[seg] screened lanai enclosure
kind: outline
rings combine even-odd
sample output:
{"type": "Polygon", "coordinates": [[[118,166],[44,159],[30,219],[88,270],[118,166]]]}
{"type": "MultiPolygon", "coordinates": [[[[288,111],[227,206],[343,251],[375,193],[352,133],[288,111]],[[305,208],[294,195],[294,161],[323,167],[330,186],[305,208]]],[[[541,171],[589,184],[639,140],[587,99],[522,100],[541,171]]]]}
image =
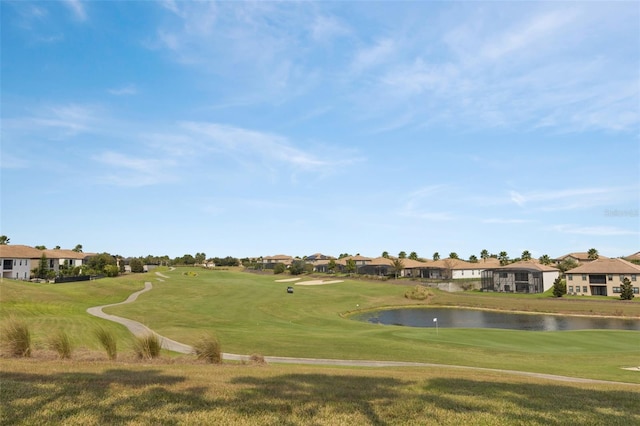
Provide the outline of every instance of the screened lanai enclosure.
{"type": "Polygon", "coordinates": [[[498,270],[486,270],[481,272],[481,279],[482,291],[508,292],[517,293],[544,293],[543,273],[539,271],[516,269],[512,270],[506,269],[500,269],[498,270]]]}

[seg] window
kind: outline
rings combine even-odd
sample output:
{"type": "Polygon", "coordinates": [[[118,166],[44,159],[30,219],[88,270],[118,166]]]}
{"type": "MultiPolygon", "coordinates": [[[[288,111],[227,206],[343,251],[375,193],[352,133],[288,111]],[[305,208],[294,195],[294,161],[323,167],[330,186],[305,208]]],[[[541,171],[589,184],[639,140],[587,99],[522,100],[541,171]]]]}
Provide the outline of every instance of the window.
{"type": "Polygon", "coordinates": [[[507,278],[508,276],[508,274],[504,272],[501,272],[499,275],[500,278],[507,278]]]}
{"type": "Polygon", "coordinates": [[[612,281],[613,279],[613,275],[608,275],[607,277],[608,281],[612,281]]]}
{"type": "Polygon", "coordinates": [[[622,274],[621,273],[619,277],[621,282],[624,281],[625,276],[622,274]]]}
{"type": "Polygon", "coordinates": [[[19,262],[19,265],[22,266],[22,258],[19,262]]]}
{"type": "Polygon", "coordinates": [[[587,276],[586,274],[582,274],[582,281],[586,281],[587,280],[587,276]]]}
{"type": "Polygon", "coordinates": [[[14,258],[13,266],[16,266],[17,265],[16,261],[17,262],[14,258]]]}
{"type": "Polygon", "coordinates": [[[633,287],[633,293],[636,294],[640,294],[640,288],[638,287],[633,287]]]}
{"type": "Polygon", "coordinates": [[[515,275],[515,281],[526,282],[528,282],[529,281],[527,272],[516,272],[515,275]]]}
{"type": "Polygon", "coordinates": [[[631,281],[635,281],[637,280],[636,276],[637,277],[635,274],[633,275],[631,275],[631,281]]]}
{"type": "Polygon", "coordinates": [[[588,286],[583,286],[582,289],[583,289],[582,291],[583,293],[587,293],[588,292],[587,287],[588,286]]]}
{"type": "Polygon", "coordinates": [[[573,292],[573,286],[569,286],[568,288],[568,292],[571,293],[573,292]]]}
{"type": "Polygon", "coordinates": [[[613,287],[613,293],[621,293],[621,291],[620,287],[613,287]]]}
{"type": "Polygon", "coordinates": [[[571,281],[573,280],[573,274],[568,274],[568,280],[571,281]]]}
{"type": "Polygon", "coordinates": [[[575,286],[576,292],[580,292],[580,286],[575,286]]]}

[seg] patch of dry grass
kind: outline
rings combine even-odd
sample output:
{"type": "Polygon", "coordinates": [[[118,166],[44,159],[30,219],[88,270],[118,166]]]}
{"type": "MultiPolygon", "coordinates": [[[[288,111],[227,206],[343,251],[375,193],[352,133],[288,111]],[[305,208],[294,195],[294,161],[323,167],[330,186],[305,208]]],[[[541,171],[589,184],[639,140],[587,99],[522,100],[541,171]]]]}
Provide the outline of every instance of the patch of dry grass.
{"type": "Polygon", "coordinates": [[[0,359],[0,393],[3,403],[1,423],[14,425],[161,424],[227,424],[232,425],[295,424],[338,425],[344,424],[497,425],[525,424],[529,425],[568,424],[595,425],[621,425],[640,424],[640,413],[636,404],[640,397],[640,387],[631,385],[565,383],[527,377],[507,376],[496,373],[455,369],[399,368],[372,369],[323,367],[273,364],[265,366],[232,364],[212,365],[139,361],[134,363],[107,361],[82,362],[23,359],[0,359]]]}

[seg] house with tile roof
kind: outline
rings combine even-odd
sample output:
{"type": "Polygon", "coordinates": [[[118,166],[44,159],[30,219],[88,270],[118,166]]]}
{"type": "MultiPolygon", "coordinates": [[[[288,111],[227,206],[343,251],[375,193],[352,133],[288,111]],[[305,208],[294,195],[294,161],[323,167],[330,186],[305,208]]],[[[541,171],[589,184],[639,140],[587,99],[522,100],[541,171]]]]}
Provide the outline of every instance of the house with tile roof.
{"type": "MultiPolygon", "coordinates": [[[[589,257],[588,252],[574,252],[559,257],[554,260],[556,264],[560,264],[562,262],[566,260],[572,260],[577,263],[580,264],[588,263],[594,261],[595,259],[589,257]]],[[[605,258],[607,257],[598,254],[598,258],[605,258]]]]}
{"type": "Polygon", "coordinates": [[[283,264],[288,267],[293,263],[293,258],[294,257],[282,254],[271,256],[267,256],[263,258],[262,262],[265,269],[273,269],[277,263],[283,264]]]}
{"type": "Polygon", "coordinates": [[[489,291],[506,292],[517,293],[542,293],[550,289],[553,285],[554,281],[558,278],[560,271],[556,268],[533,261],[520,261],[514,263],[489,269],[482,271],[481,275],[482,291],[489,291]]]}
{"type": "Polygon", "coordinates": [[[72,267],[81,266],[94,254],[77,252],[70,250],[61,249],[43,250],[24,245],[0,245],[0,265],[2,266],[1,275],[4,278],[27,280],[31,279],[31,271],[38,267],[43,254],[47,257],[48,269],[58,272],[61,266],[68,266],[72,267]]]}
{"type": "Polygon", "coordinates": [[[586,295],[614,296],[619,295],[621,291],[620,287],[625,277],[629,279],[632,283],[634,295],[640,294],[640,282],[637,280],[640,275],[640,266],[623,259],[617,258],[612,259],[599,257],[600,258],[572,269],[566,273],[566,278],[567,292],[571,294],[586,295]]]}

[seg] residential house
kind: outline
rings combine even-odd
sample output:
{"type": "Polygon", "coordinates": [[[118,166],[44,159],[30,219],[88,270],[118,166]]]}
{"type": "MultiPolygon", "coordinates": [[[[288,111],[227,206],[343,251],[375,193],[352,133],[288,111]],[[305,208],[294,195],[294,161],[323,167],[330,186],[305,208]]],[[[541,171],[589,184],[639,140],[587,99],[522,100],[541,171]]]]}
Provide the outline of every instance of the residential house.
{"type": "Polygon", "coordinates": [[[421,262],[412,266],[410,276],[417,278],[440,279],[467,279],[471,278],[480,279],[483,270],[499,266],[499,261],[493,258],[476,262],[470,262],[459,259],[454,259],[448,258],[427,262],[421,262]]]}
{"type": "Polygon", "coordinates": [[[636,264],[640,264],[640,252],[637,252],[633,254],[625,257],[623,258],[628,261],[636,264]]]}
{"type": "Polygon", "coordinates": [[[0,245],[0,260],[2,268],[2,278],[6,278],[20,280],[30,280],[31,270],[37,267],[43,253],[42,251],[29,246],[21,245],[0,245]]]}
{"type": "Polygon", "coordinates": [[[31,276],[31,271],[38,267],[43,254],[44,254],[47,260],[47,268],[57,273],[61,267],[67,266],[71,267],[82,266],[92,254],[76,252],[72,250],[59,249],[43,250],[24,245],[0,245],[0,260],[2,264],[2,277],[24,280],[29,280],[31,276]]]}
{"type": "Polygon", "coordinates": [[[324,273],[329,272],[328,266],[330,261],[336,258],[319,253],[314,254],[306,257],[305,262],[313,265],[314,272],[322,272],[324,273]]]}
{"type": "Polygon", "coordinates": [[[529,261],[521,261],[506,265],[482,271],[481,275],[482,291],[491,291],[521,293],[541,293],[550,289],[559,275],[559,270],[553,267],[531,260],[529,261]]]}
{"type": "MultiPolygon", "coordinates": [[[[555,264],[559,264],[566,260],[572,260],[578,264],[582,264],[591,262],[596,259],[590,258],[588,252],[573,252],[575,253],[570,253],[554,259],[555,264]]],[[[602,258],[606,259],[607,257],[599,255],[598,258],[602,258]]]]}
{"type": "Polygon", "coordinates": [[[262,262],[265,269],[273,269],[276,264],[283,264],[288,267],[293,263],[293,258],[294,257],[282,254],[278,254],[280,255],[270,256],[264,257],[262,262]]]}
{"type": "Polygon", "coordinates": [[[625,277],[631,281],[635,295],[640,294],[640,282],[637,280],[640,275],[640,266],[623,259],[618,258],[612,259],[599,257],[600,258],[572,269],[566,273],[566,278],[567,292],[570,294],[612,296],[619,295],[621,291],[620,287],[625,277]]]}
{"type": "Polygon", "coordinates": [[[366,257],[359,255],[349,256],[341,258],[336,260],[336,264],[340,271],[345,272],[346,268],[347,261],[353,260],[357,269],[353,272],[359,273],[361,267],[371,264],[372,258],[366,257]]]}

